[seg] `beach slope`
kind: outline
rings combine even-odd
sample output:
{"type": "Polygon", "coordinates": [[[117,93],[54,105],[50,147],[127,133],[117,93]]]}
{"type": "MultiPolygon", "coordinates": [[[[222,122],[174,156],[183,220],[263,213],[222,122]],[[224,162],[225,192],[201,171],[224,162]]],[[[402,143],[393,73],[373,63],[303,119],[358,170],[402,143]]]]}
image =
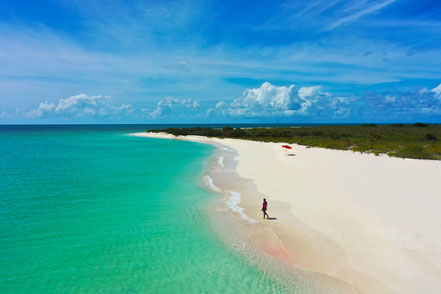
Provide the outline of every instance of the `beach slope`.
{"type": "MultiPolygon", "coordinates": [[[[262,194],[269,200],[269,215],[278,219],[264,223],[274,230],[299,267],[344,281],[365,293],[438,293],[441,286],[441,194],[440,189],[441,161],[404,159],[342,151],[293,145],[293,150],[287,153],[279,143],[266,143],[242,140],[209,138],[193,136],[187,136],[180,139],[227,146],[237,151],[237,173],[243,178],[253,180],[259,195],[243,197],[241,205],[248,216],[260,220],[261,216],[259,209],[262,194]]],[[[172,139],[171,134],[143,133],[135,135],[172,139]]]]}

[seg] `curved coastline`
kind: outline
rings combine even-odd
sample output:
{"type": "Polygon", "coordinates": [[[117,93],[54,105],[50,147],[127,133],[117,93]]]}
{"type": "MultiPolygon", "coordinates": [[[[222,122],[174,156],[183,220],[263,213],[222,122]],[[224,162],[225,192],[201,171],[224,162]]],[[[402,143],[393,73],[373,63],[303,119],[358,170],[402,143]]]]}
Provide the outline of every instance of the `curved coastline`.
{"type": "Polygon", "coordinates": [[[213,145],[216,149],[214,154],[209,158],[206,169],[201,175],[201,182],[203,187],[220,196],[213,204],[208,207],[208,213],[214,229],[220,238],[230,247],[241,254],[252,264],[257,267],[283,285],[288,293],[304,293],[315,294],[324,293],[347,294],[352,293],[357,294],[361,293],[352,286],[344,282],[321,273],[314,272],[303,269],[294,259],[292,255],[285,247],[283,242],[272,225],[262,222],[258,216],[250,213],[255,207],[254,198],[258,195],[259,199],[264,197],[256,188],[252,180],[241,178],[237,171],[237,151],[231,147],[204,137],[193,136],[183,138],[164,133],[135,133],[129,135],[152,138],[184,140],[213,145]]]}
{"type": "MultiPolygon", "coordinates": [[[[339,293],[358,292],[354,288],[345,286],[350,285],[365,293],[414,293],[416,289],[424,289],[426,293],[435,293],[441,276],[440,244],[425,238],[423,244],[416,239],[402,240],[409,237],[407,230],[397,228],[395,210],[391,209],[386,214],[376,215],[372,213],[381,204],[388,206],[399,203],[377,203],[379,199],[373,199],[374,205],[363,202],[370,200],[350,196],[366,183],[347,174],[354,171],[354,164],[368,170],[359,176],[371,176],[370,164],[391,168],[396,171],[397,167],[403,169],[399,176],[410,177],[422,169],[427,169],[428,180],[419,180],[423,183],[433,180],[429,174],[441,170],[440,163],[422,161],[395,159],[330,150],[309,150],[301,146],[294,146],[299,155],[287,157],[277,148],[279,144],[190,136],[177,138],[170,134],[141,133],[132,135],[150,137],[187,140],[215,145],[219,153],[214,156],[209,175],[213,191],[228,194],[226,203],[236,215],[256,221],[259,229],[254,230],[252,240],[262,252],[287,268],[296,278],[296,283],[303,279],[329,288],[327,292],[339,293]],[[270,211],[277,213],[277,220],[262,222],[258,205],[264,195],[270,199],[270,211]],[[335,161],[342,165],[342,170],[336,170],[337,175],[326,174],[330,168],[335,168],[335,161]],[[343,177],[343,182],[330,183],[336,176],[343,177]],[[258,150],[247,155],[244,150],[252,148],[258,150]],[[277,161],[275,169],[269,164],[270,160],[277,161]],[[318,171],[314,166],[323,165],[323,171],[318,171]],[[286,177],[285,172],[292,172],[292,179],[286,177]],[[398,271],[392,272],[393,267],[404,267],[398,271]],[[270,241],[263,239],[262,235],[271,236],[270,241]],[[337,233],[336,227],[347,231],[337,233]],[[304,197],[309,193],[316,198],[304,197]],[[293,187],[290,192],[285,186],[293,187]],[[291,198],[292,192],[298,195],[291,198]],[[417,169],[412,172],[409,168],[417,169]]],[[[378,179],[386,193],[393,193],[396,175],[388,188],[378,179]]],[[[440,224],[435,223],[431,226],[421,222],[428,234],[440,224]]],[[[433,188],[427,186],[425,191],[430,194],[433,188]]],[[[394,202],[399,193],[394,193],[394,202]]]]}

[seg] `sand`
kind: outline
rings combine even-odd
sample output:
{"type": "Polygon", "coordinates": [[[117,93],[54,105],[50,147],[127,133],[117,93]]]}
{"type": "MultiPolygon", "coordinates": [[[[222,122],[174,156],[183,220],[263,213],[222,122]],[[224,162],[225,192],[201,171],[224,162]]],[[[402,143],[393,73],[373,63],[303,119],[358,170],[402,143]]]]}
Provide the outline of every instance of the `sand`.
{"type": "MultiPolygon", "coordinates": [[[[258,193],[243,193],[240,205],[247,216],[258,221],[274,231],[298,267],[344,281],[364,293],[440,293],[441,282],[441,161],[404,159],[342,151],[293,145],[293,151],[288,153],[282,148],[280,143],[268,143],[231,139],[223,139],[187,136],[180,139],[225,146],[237,152],[235,169],[239,176],[252,181],[258,193]],[[262,220],[260,209],[262,195],[267,198],[269,205],[268,213],[275,220],[262,220]]],[[[135,135],[170,139],[175,137],[167,134],[140,133],[135,135]]]]}

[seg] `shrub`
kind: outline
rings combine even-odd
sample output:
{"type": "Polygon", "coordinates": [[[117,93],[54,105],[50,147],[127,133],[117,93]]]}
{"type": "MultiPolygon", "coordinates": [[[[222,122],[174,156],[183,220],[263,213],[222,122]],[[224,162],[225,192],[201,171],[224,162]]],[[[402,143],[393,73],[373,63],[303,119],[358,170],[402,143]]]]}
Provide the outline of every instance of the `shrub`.
{"type": "Polygon", "coordinates": [[[301,132],[297,132],[295,135],[295,136],[302,137],[306,137],[310,134],[309,133],[304,131],[299,131],[301,132]]]}
{"type": "Polygon", "coordinates": [[[391,156],[395,156],[407,158],[441,159],[441,139],[441,125],[436,124],[430,125],[422,123],[410,124],[378,125],[374,127],[364,127],[363,125],[353,126],[326,126],[289,128],[285,127],[263,128],[248,128],[244,129],[227,127],[215,129],[208,127],[173,128],[156,130],[149,130],[155,132],[165,132],[177,135],[199,135],[212,137],[231,138],[237,138],[273,142],[280,142],[295,143],[308,146],[338,149],[351,149],[354,151],[389,154],[391,156]]]}
{"type": "Polygon", "coordinates": [[[323,134],[323,132],[319,131],[313,131],[311,134],[314,136],[322,136],[323,134]]]}
{"type": "Polygon", "coordinates": [[[433,141],[437,140],[436,136],[432,134],[428,133],[427,135],[426,133],[425,139],[429,141],[433,141]]]}
{"type": "Polygon", "coordinates": [[[231,133],[231,137],[234,138],[242,138],[246,136],[246,132],[243,129],[238,128],[234,129],[231,133]]]}
{"type": "Polygon", "coordinates": [[[401,150],[396,151],[394,155],[398,157],[408,158],[421,159],[434,159],[434,155],[426,153],[423,147],[421,146],[415,145],[411,145],[409,146],[405,146],[402,148],[399,149],[401,150]]]}

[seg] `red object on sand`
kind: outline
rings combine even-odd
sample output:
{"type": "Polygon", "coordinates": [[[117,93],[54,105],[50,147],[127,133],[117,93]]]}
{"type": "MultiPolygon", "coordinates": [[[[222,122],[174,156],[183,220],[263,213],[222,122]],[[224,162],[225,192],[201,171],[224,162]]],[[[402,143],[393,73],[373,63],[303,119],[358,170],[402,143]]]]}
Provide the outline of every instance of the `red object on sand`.
{"type": "Polygon", "coordinates": [[[282,145],[283,148],[288,149],[292,149],[292,147],[288,145],[282,145]]]}

